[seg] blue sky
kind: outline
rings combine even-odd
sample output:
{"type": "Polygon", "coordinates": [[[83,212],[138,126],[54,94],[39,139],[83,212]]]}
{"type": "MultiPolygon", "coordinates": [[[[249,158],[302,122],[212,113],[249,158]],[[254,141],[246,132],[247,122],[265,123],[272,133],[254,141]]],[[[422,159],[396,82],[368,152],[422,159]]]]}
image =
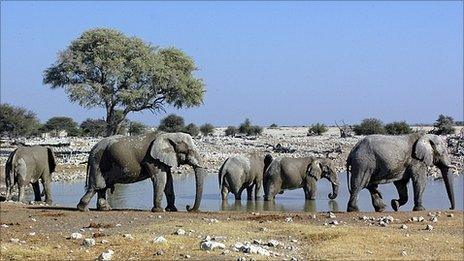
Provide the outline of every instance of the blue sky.
{"type": "MultiPolygon", "coordinates": [[[[58,51],[64,49],[85,30],[98,27],[114,28],[162,47],[175,46],[193,57],[200,69],[196,74],[205,80],[207,90],[203,106],[191,109],[167,110],[183,116],[187,122],[202,123],[209,122],[218,126],[237,125],[247,117],[257,124],[306,125],[318,122],[332,124],[336,121],[357,122],[366,117],[377,117],[386,122],[404,120],[411,122],[433,122],[440,113],[452,116],[457,120],[463,120],[463,2],[370,2],[134,2],[1,2],[1,102],[25,107],[35,112],[42,121],[57,115],[69,116],[81,121],[87,118],[104,118],[104,109],[99,108],[88,110],[69,102],[63,89],[53,90],[42,84],[42,71],[54,62],[58,51]]],[[[129,119],[138,120],[150,125],[156,125],[163,116],[145,112],[130,115],[129,119]]]]}

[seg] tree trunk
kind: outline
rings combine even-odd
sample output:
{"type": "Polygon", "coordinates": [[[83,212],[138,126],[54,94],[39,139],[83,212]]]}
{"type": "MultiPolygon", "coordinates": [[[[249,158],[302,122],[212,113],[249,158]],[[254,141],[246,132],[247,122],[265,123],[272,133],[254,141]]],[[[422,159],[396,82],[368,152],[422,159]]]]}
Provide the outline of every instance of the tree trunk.
{"type": "Polygon", "coordinates": [[[125,117],[125,115],[124,114],[121,118],[120,116],[116,114],[114,110],[108,110],[106,120],[107,125],[106,128],[106,137],[118,134],[121,127],[121,123],[124,121],[125,117]]]}

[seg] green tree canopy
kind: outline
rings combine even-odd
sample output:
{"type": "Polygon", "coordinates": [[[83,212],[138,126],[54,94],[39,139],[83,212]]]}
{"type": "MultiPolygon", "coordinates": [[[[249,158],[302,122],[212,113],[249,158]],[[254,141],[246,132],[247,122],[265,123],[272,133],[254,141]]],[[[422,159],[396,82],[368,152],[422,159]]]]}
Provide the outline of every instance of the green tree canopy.
{"type": "Polygon", "coordinates": [[[105,136],[106,132],[107,125],[105,120],[101,119],[92,119],[88,118],[80,124],[80,127],[83,135],[93,137],[101,137],[105,136]]]}
{"type": "Polygon", "coordinates": [[[60,116],[56,117],[52,117],[42,126],[41,130],[46,132],[51,131],[56,131],[65,130],[68,134],[70,136],[78,136],[80,133],[80,131],[77,124],[72,118],[68,117],[65,117],[60,116]]]}
{"type": "Polygon", "coordinates": [[[450,116],[446,116],[442,114],[440,114],[434,125],[434,129],[431,132],[438,135],[443,135],[454,134],[455,132],[454,123],[454,119],[450,116]]]}
{"type": "Polygon", "coordinates": [[[128,131],[130,135],[137,135],[142,134],[147,130],[147,126],[144,124],[140,122],[136,121],[130,121],[128,125],[129,125],[128,130],[128,131]]]}
{"type": "Polygon", "coordinates": [[[0,134],[7,135],[12,137],[21,136],[30,136],[37,135],[40,124],[36,116],[33,112],[20,107],[16,107],[8,104],[0,104],[0,134]]]}
{"type": "Polygon", "coordinates": [[[373,118],[367,118],[362,121],[360,125],[354,125],[353,130],[356,134],[357,135],[363,135],[380,134],[384,134],[385,130],[383,124],[379,119],[373,118]]]}
{"type": "Polygon", "coordinates": [[[188,124],[186,127],[185,127],[183,132],[187,133],[193,137],[195,137],[199,135],[200,131],[200,129],[193,123],[188,124]]]}
{"type": "Polygon", "coordinates": [[[158,129],[165,132],[182,132],[185,130],[185,126],[184,119],[180,116],[174,114],[170,114],[161,120],[158,129]]]}
{"type": "Polygon", "coordinates": [[[404,121],[400,121],[402,122],[393,122],[385,125],[385,130],[387,134],[393,135],[397,135],[408,134],[413,132],[412,128],[404,121]]]}
{"type": "Polygon", "coordinates": [[[45,70],[43,80],[44,84],[50,84],[52,88],[64,88],[71,101],[88,108],[93,107],[102,107],[106,109],[107,135],[116,134],[128,113],[149,110],[154,113],[164,109],[166,103],[178,108],[198,106],[202,103],[205,90],[203,81],[192,74],[197,70],[193,59],[177,48],[161,48],[153,46],[136,37],[128,37],[121,32],[113,29],[97,28],[85,32],[68,46],[65,50],[60,52],[55,63],[45,70]]]}
{"type": "Polygon", "coordinates": [[[207,136],[213,134],[214,130],[214,126],[213,125],[209,123],[206,123],[200,126],[200,132],[201,132],[203,136],[207,136]]]}

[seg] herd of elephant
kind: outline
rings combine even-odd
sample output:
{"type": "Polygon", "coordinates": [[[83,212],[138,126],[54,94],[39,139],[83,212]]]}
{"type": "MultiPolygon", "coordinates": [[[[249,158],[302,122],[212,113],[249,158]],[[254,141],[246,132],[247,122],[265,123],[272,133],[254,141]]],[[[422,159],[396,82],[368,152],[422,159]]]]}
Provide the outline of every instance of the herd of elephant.
{"type": "MultiPolygon", "coordinates": [[[[101,140],[91,150],[88,158],[85,194],[77,205],[77,210],[86,211],[93,196],[97,194],[97,210],[111,210],[106,198],[108,189],[114,191],[114,185],[120,183],[132,183],[151,178],[153,186],[153,211],[176,211],[172,172],[172,167],[183,165],[191,165],[195,171],[196,191],[194,205],[186,207],[189,212],[199,210],[203,192],[203,183],[205,172],[202,159],[190,135],[183,133],[150,132],[139,136],[112,136],[101,140]],[[168,204],[164,210],[161,206],[164,191],[168,204]]],[[[428,167],[435,166],[440,168],[452,210],[455,206],[453,180],[449,171],[451,165],[445,144],[441,138],[435,135],[416,133],[402,136],[370,135],[361,140],[353,147],[346,161],[346,168],[350,197],[346,211],[358,211],[357,203],[359,191],[366,187],[369,191],[375,211],[383,211],[386,206],[378,189],[379,184],[394,182],[400,198],[391,200],[391,206],[396,211],[408,201],[407,183],[412,179],[414,194],[414,211],[423,210],[422,196],[426,185],[428,167]]],[[[241,156],[228,158],[222,165],[218,172],[219,184],[222,200],[227,200],[228,193],[234,194],[236,200],[240,200],[243,190],[247,189],[247,200],[258,199],[264,190],[264,201],[274,200],[277,194],[281,194],[290,189],[303,188],[306,200],[314,200],[316,195],[316,181],[324,177],[331,182],[333,191],[328,196],[331,200],[338,196],[339,185],[338,176],[330,159],[313,157],[293,158],[288,157],[273,159],[271,155],[252,154],[247,157],[241,156]]],[[[7,190],[6,199],[10,199],[14,185],[18,184],[19,192],[18,201],[24,200],[26,186],[32,184],[36,201],[42,201],[41,197],[45,195],[45,202],[51,204],[51,173],[55,171],[56,163],[53,152],[50,148],[39,146],[19,147],[9,155],[6,165],[5,178],[7,190]],[[40,192],[39,179],[43,186],[43,193],[40,192]]]]}

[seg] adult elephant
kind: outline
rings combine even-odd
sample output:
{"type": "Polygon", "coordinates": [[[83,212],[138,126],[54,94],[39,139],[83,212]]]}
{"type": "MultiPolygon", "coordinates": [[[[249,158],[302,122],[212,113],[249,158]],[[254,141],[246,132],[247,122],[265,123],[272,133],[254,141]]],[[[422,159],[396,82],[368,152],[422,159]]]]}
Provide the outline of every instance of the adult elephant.
{"type": "Polygon", "coordinates": [[[346,165],[347,171],[348,186],[350,193],[350,198],[348,204],[347,211],[358,211],[357,202],[358,194],[361,189],[366,188],[370,191],[372,203],[376,211],[383,211],[386,205],[382,201],[382,196],[378,189],[378,185],[386,183],[393,182],[398,191],[399,199],[392,199],[391,204],[392,208],[396,211],[408,201],[407,183],[412,178],[414,193],[414,211],[424,210],[422,203],[422,197],[426,184],[428,166],[437,166],[441,171],[451,205],[452,210],[455,206],[453,187],[453,181],[448,172],[451,166],[447,151],[446,145],[440,137],[435,135],[415,133],[413,134],[397,136],[379,135],[374,135],[368,136],[357,143],[348,156],[346,165]],[[351,172],[351,180],[348,176],[351,172]]]}
{"type": "Polygon", "coordinates": [[[315,199],[316,191],[316,182],[321,178],[325,178],[331,182],[333,191],[327,196],[331,199],[335,199],[338,194],[339,183],[337,174],[330,159],[310,157],[296,158],[284,157],[273,161],[267,169],[264,175],[264,193],[265,191],[264,201],[273,200],[278,192],[282,194],[284,190],[291,189],[303,188],[305,193],[305,200],[311,200],[315,199]]]}
{"type": "Polygon", "coordinates": [[[268,154],[264,156],[256,154],[251,154],[249,157],[239,156],[227,158],[226,160],[220,168],[218,175],[219,183],[219,187],[221,190],[221,194],[222,200],[227,200],[227,195],[230,191],[234,195],[236,200],[241,200],[241,194],[245,188],[247,191],[247,200],[252,200],[253,187],[256,200],[262,192],[263,173],[272,161],[272,156],[268,154]]]}
{"type": "Polygon", "coordinates": [[[193,207],[187,206],[187,211],[195,211],[199,208],[202,196],[203,188],[204,171],[201,158],[190,135],[183,133],[169,133],[149,132],[143,135],[133,136],[114,136],[106,138],[97,143],[91,150],[88,158],[86,192],[77,206],[80,211],[88,210],[87,205],[93,196],[98,193],[97,210],[109,210],[110,207],[106,199],[106,192],[108,188],[114,189],[114,185],[118,183],[132,183],[151,178],[153,183],[153,212],[162,211],[161,203],[164,190],[167,200],[166,211],[177,211],[175,204],[175,198],[171,168],[177,166],[186,164],[192,166],[195,172],[196,186],[195,201],[193,207]]]}
{"type": "Polygon", "coordinates": [[[28,184],[32,184],[36,201],[41,201],[39,178],[42,182],[45,197],[45,201],[48,205],[52,203],[51,190],[50,186],[51,178],[51,173],[55,172],[56,163],[54,153],[50,148],[41,146],[26,146],[18,148],[10,154],[5,167],[6,196],[6,200],[10,200],[12,194],[12,190],[15,184],[18,184],[19,193],[18,200],[20,202],[24,201],[25,189],[28,184]]]}

